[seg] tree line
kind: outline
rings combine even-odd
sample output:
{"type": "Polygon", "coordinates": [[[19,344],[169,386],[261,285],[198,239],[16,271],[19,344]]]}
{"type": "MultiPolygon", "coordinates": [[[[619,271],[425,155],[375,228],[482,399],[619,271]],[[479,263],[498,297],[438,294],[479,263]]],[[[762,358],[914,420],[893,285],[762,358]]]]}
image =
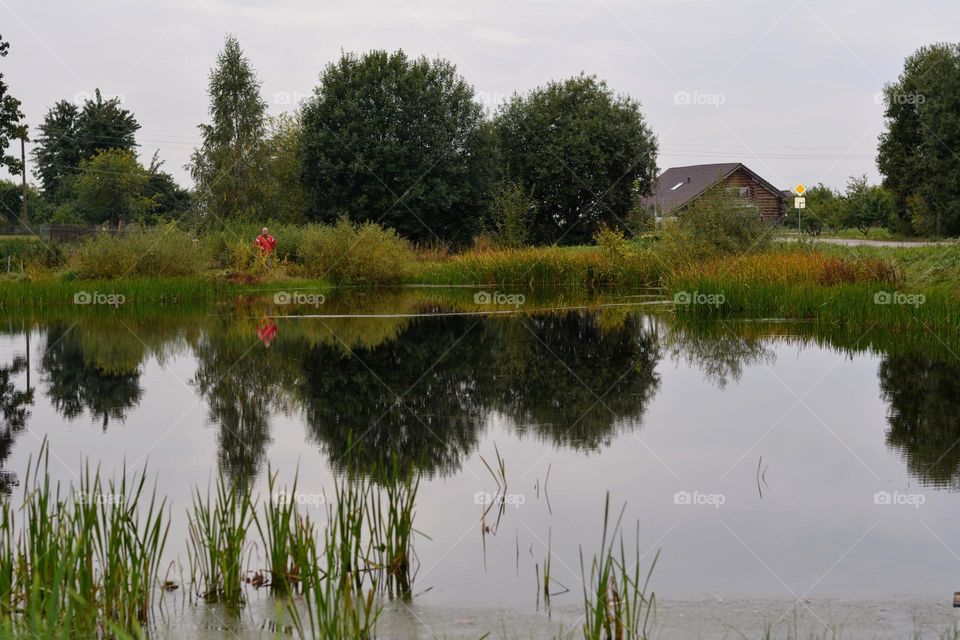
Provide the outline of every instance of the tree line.
{"type": "MultiPolygon", "coordinates": [[[[344,216],[356,222],[377,222],[416,242],[462,245],[485,233],[506,245],[588,242],[601,227],[621,228],[642,217],[642,199],[655,189],[657,141],[634,98],[617,94],[598,77],[582,74],[515,95],[488,114],[473,89],[449,61],[376,50],[360,54],[346,53],[323,69],[314,92],[301,109],[270,118],[259,77],[234,36],[229,35],[209,74],[209,120],[200,126],[200,141],[187,166],[195,186],[189,191],[177,185],[156,155],[144,166],[136,155],[139,122],[116,98],[104,98],[99,91],[80,105],[61,99],[46,112],[34,141],[33,168],[40,187],[26,190],[31,224],[47,221],[113,225],[174,219],[209,228],[233,221],[330,222],[344,216]]],[[[884,88],[886,128],[879,141],[878,165],[884,177],[882,188],[856,177],[843,194],[821,186],[810,191],[805,226],[889,227],[903,234],[960,235],[960,158],[951,149],[960,147],[960,44],[935,44],[908,57],[901,78],[884,88]]],[[[11,146],[28,135],[18,101],[10,95],[0,73],[0,163],[16,174],[22,167],[11,146]]],[[[0,187],[0,214],[17,223],[22,202],[21,186],[5,180],[0,187]]],[[[0,37],[0,57],[10,49],[0,37]]]]}

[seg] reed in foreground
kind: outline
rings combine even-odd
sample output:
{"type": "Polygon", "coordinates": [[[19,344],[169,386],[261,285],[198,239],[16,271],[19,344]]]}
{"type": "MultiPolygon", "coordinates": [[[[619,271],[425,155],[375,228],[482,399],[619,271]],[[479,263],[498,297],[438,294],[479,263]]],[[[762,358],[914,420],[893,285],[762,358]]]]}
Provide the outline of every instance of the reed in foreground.
{"type": "Polygon", "coordinates": [[[144,474],[136,474],[129,480],[103,482],[99,471],[85,470],[79,488],[51,484],[48,473],[49,449],[45,442],[35,464],[31,461],[25,483],[21,523],[7,499],[0,506],[0,587],[2,591],[0,637],[21,638],[125,638],[139,635],[150,620],[161,559],[166,543],[170,520],[166,501],[146,492],[144,474]]]}
{"type": "MultiPolygon", "coordinates": [[[[655,594],[649,590],[649,583],[658,558],[659,551],[645,573],[640,569],[639,524],[637,529],[635,550],[629,556],[621,531],[621,523],[625,507],[620,511],[615,521],[611,522],[610,497],[607,493],[604,509],[603,528],[600,549],[590,562],[589,571],[585,563],[582,548],[580,555],[584,613],[581,629],[583,640],[645,640],[649,634],[651,618],[655,613],[656,605],[655,594]]],[[[560,633],[562,638],[570,638],[575,630],[567,634],[560,633]]]]}

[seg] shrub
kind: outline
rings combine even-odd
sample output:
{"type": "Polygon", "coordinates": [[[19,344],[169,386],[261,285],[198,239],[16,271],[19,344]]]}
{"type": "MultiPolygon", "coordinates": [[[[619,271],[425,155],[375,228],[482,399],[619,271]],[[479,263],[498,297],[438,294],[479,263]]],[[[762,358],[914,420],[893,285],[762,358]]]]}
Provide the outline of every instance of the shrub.
{"type": "Polygon", "coordinates": [[[238,245],[246,243],[253,248],[253,243],[263,226],[267,226],[277,242],[274,254],[279,261],[294,263],[302,261],[300,250],[305,227],[289,224],[274,224],[269,222],[265,225],[253,223],[241,223],[231,222],[223,228],[202,234],[202,242],[214,266],[221,268],[236,268],[238,245]]]}
{"type": "Polygon", "coordinates": [[[64,256],[62,248],[58,243],[45,242],[34,236],[9,236],[0,238],[0,268],[5,270],[9,261],[12,269],[19,269],[20,265],[35,264],[46,267],[54,267],[64,264],[64,256]]]}
{"type": "Polygon", "coordinates": [[[117,237],[105,234],[98,235],[81,242],[70,256],[68,262],[69,267],[77,277],[89,279],[114,279],[129,276],[149,276],[153,277],[194,275],[202,272],[207,267],[207,253],[189,233],[177,227],[174,222],[167,225],[147,229],[131,228],[124,235],[117,237]]]}
{"type": "Polygon", "coordinates": [[[255,275],[263,275],[269,273],[274,265],[281,261],[276,255],[271,256],[249,242],[245,240],[236,240],[228,247],[229,261],[228,265],[234,272],[255,275]]]}
{"type": "Polygon", "coordinates": [[[716,189],[696,200],[680,212],[675,221],[666,223],[662,236],[663,246],[669,257],[680,260],[704,258],[761,251],[769,246],[773,236],[773,227],[761,218],[755,205],[716,189]]]}
{"type": "Polygon", "coordinates": [[[342,217],[334,226],[311,226],[304,232],[300,250],[303,258],[303,270],[307,275],[328,278],[338,284],[389,284],[399,282],[411,271],[415,258],[413,247],[391,229],[387,229],[373,223],[356,225],[342,217]]]}
{"type": "Polygon", "coordinates": [[[618,230],[612,229],[602,224],[594,236],[594,240],[606,258],[612,262],[616,263],[627,257],[629,250],[629,243],[624,236],[623,232],[618,230]]]}
{"type": "Polygon", "coordinates": [[[500,186],[491,208],[492,217],[495,230],[493,239],[496,244],[505,247],[518,247],[526,245],[529,238],[530,228],[536,212],[536,205],[532,198],[524,191],[522,187],[514,183],[507,183],[500,186]]]}

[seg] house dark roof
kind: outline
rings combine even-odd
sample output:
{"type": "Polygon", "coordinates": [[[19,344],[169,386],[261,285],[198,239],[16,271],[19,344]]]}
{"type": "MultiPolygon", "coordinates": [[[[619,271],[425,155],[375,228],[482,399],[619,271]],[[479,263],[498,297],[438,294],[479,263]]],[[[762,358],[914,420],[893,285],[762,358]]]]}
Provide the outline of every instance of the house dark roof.
{"type": "Polygon", "coordinates": [[[765,188],[782,199],[785,194],[741,163],[734,162],[669,168],[659,176],[654,194],[645,200],[647,207],[654,206],[660,215],[664,215],[684,206],[711,187],[741,168],[765,188]]]}

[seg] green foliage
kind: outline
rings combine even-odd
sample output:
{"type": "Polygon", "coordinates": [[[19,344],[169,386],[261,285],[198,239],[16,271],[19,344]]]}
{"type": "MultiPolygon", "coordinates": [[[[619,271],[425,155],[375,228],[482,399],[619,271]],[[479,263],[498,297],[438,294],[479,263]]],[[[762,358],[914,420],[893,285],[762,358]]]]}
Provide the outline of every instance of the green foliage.
{"type": "Polygon", "coordinates": [[[366,284],[377,285],[401,282],[411,271],[415,258],[413,249],[408,242],[391,229],[387,229],[373,223],[354,224],[342,217],[334,226],[310,226],[304,234],[301,247],[304,270],[309,276],[327,278],[338,284],[366,284]]]}
{"type": "MultiPolygon", "coordinates": [[[[844,195],[820,183],[808,189],[804,195],[806,206],[799,214],[803,232],[818,236],[824,227],[834,230],[845,228],[845,200],[844,195]]],[[[792,200],[788,199],[785,215],[781,221],[784,226],[791,230],[796,230],[798,225],[798,210],[794,208],[792,200]]]]}
{"type": "Polygon", "coordinates": [[[139,164],[133,152],[119,149],[100,150],[90,159],[81,161],[79,173],[74,181],[75,207],[86,222],[96,224],[108,223],[115,226],[120,222],[136,222],[156,209],[157,203],[146,195],[151,178],[150,173],[139,164]]]}
{"type": "Polygon", "coordinates": [[[84,224],[85,222],[73,202],[66,202],[59,205],[54,208],[49,221],[56,224],[84,224]]]}
{"type": "Polygon", "coordinates": [[[529,238],[530,228],[536,212],[536,205],[520,185],[511,182],[501,183],[491,208],[496,244],[505,247],[518,247],[525,246],[529,238]]]}
{"type": "Polygon", "coordinates": [[[205,497],[195,490],[193,508],[189,516],[189,554],[192,580],[198,589],[197,595],[210,602],[240,603],[243,597],[243,557],[247,533],[254,522],[256,507],[249,488],[245,485],[229,486],[222,475],[217,480],[215,496],[211,497],[209,488],[205,497]]]}
{"type": "Polygon", "coordinates": [[[194,275],[201,273],[207,266],[206,256],[199,243],[195,242],[191,234],[177,227],[174,222],[164,226],[145,229],[133,228],[127,230],[123,235],[116,237],[109,234],[99,234],[80,243],[69,255],[68,264],[71,271],[79,278],[108,280],[140,276],[167,277],[194,275]]]}
{"type": "Polygon", "coordinates": [[[48,471],[49,451],[45,442],[37,460],[29,462],[22,507],[15,527],[14,508],[7,499],[0,504],[0,609],[3,613],[0,636],[30,638],[139,638],[152,610],[156,585],[169,527],[169,511],[165,501],[146,491],[144,473],[104,482],[98,472],[84,471],[78,487],[70,486],[65,492],[59,484],[52,486],[48,471]]]}
{"type": "Polygon", "coordinates": [[[594,236],[594,240],[602,252],[612,261],[619,261],[626,257],[630,248],[630,243],[625,237],[623,231],[602,226],[594,236]]]}
{"type": "Polygon", "coordinates": [[[662,242],[666,259],[672,263],[717,256],[761,251],[770,245],[773,235],[773,227],[761,218],[755,206],[720,189],[713,189],[680,211],[676,220],[666,222],[662,236],[662,242]]]}
{"type": "Polygon", "coordinates": [[[262,198],[261,187],[266,119],[266,103],[259,94],[261,84],[248,60],[244,55],[235,36],[229,34],[209,76],[210,124],[200,124],[202,145],[193,152],[189,168],[196,185],[197,206],[203,221],[209,224],[219,224],[232,219],[255,219],[262,215],[262,198]]]}
{"type": "Polygon", "coordinates": [[[626,228],[632,236],[637,237],[655,231],[656,227],[656,218],[653,209],[645,203],[644,187],[639,180],[635,180],[633,186],[631,194],[632,202],[630,210],[627,215],[626,220],[626,228]]]}
{"type": "Polygon", "coordinates": [[[445,60],[410,59],[402,52],[371,51],[361,56],[346,54],[324,69],[313,100],[304,107],[302,151],[304,184],[310,196],[310,214],[313,220],[331,222],[344,213],[354,222],[378,222],[395,229],[403,236],[414,241],[445,241],[465,245],[477,233],[491,197],[495,165],[492,135],[472,89],[457,73],[454,65],[445,60]]]}
{"type": "Polygon", "coordinates": [[[47,113],[39,128],[41,133],[33,152],[36,165],[45,196],[56,202],[63,202],[71,197],[72,178],[77,172],[82,161],[91,158],[100,150],[113,149],[133,151],[136,146],[135,133],[140,127],[131,112],[122,108],[118,97],[104,100],[98,88],[93,99],[87,99],[81,109],[66,100],[58,101],[47,113]]]}
{"type": "Polygon", "coordinates": [[[40,264],[50,267],[64,264],[64,255],[61,245],[47,243],[34,236],[9,236],[0,238],[0,269],[6,269],[8,257],[15,269],[19,270],[21,265],[40,264]]]}
{"type": "MultiPolygon", "coordinates": [[[[0,72],[0,167],[6,167],[13,175],[22,172],[22,164],[18,155],[10,154],[6,152],[12,141],[26,136],[26,127],[21,122],[25,115],[20,110],[21,102],[8,93],[8,87],[0,72]]],[[[0,35],[0,58],[7,57],[9,49],[9,43],[3,40],[0,35]]]]}
{"type": "Polygon", "coordinates": [[[173,219],[181,217],[190,209],[191,199],[189,191],[179,186],[170,174],[161,170],[163,163],[159,158],[158,152],[155,152],[147,171],[149,178],[145,191],[145,196],[151,199],[155,204],[154,214],[173,219]]]}
{"type": "Polygon", "coordinates": [[[537,205],[536,215],[531,231],[531,241],[540,244],[560,243],[579,244],[588,242],[601,224],[618,227],[631,209],[635,190],[644,195],[651,191],[656,178],[656,140],[643,119],[638,102],[623,96],[615,96],[605,83],[592,76],[579,75],[562,82],[553,82],[524,96],[516,95],[498,111],[494,123],[506,174],[531,194],[537,205]]]}
{"type": "Polygon", "coordinates": [[[783,216],[780,221],[784,228],[791,231],[796,231],[799,229],[802,233],[814,236],[818,236],[822,233],[824,226],[823,220],[815,213],[805,210],[800,210],[790,207],[783,216]]]}
{"type": "Polygon", "coordinates": [[[894,207],[892,195],[881,186],[869,185],[866,176],[850,179],[846,190],[842,221],[844,226],[858,229],[865,234],[873,227],[888,225],[893,215],[894,207]]]}
{"type": "MultiPolygon", "coordinates": [[[[229,222],[223,228],[204,232],[200,237],[204,249],[211,258],[213,266],[222,268],[236,267],[238,257],[241,253],[240,245],[253,250],[253,242],[261,230],[263,225],[252,222],[229,222]]],[[[281,262],[298,263],[303,259],[300,252],[303,235],[309,227],[290,224],[275,224],[271,221],[266,224],[277,243],[274,252],[276,259],[281,262]]]]}
{"type": "MultiPolygon", "coordinates": [[[[0,223],[12,226],[19,223],[22,217],[22,208],[23,194],[22,185],[13,181],[0,179],[0,223]]],[[[45,200],[34,186],[28,184],[27,191],[27,205],[29,222],[32,227],[42,223],[48,221],[53,212],[53,208],[45,200]]]]}
{"type": "Polygon", "coordinates": [[[921,48],[906,59],[903,71],[896,82],[887,85],[884,90],[886,101],[886,129],[880,136],[877,162],[884,179],[884,185],[893,195],[893,208],[900,221],[900,228],[927,234],[954,236],[960,234],[960,175],[953,141],[960,139],[960,120],[956,115],[960,110],[960,43],[938,43],[921,48]]]}
{"type": "Polygon", "coordinates": [[[302,126],[299,114],[285,113],[270,119],[265,145],[266,157],[263,174],[260,178],[263,191],[263,212],[273,221],[287,223],[301,223],[305,222],[308,203],[308,195],[300,178],[301,168],[301,148],[302,126]]]}

